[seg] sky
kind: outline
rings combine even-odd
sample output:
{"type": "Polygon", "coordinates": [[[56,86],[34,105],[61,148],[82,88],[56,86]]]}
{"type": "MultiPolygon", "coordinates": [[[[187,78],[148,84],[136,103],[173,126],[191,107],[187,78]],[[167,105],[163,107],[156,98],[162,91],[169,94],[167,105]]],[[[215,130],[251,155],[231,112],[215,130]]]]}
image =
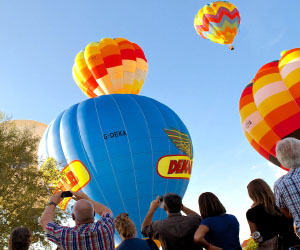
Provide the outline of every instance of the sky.
{"type": "Polygon", "coordinates": [[[236,215],[240,223],[240,236],[241,242],[249,237],[250,233],[245,214],[251,205],[246,186],[254,178],[264,178],[272,188],[276,179],[285,172],[269,163],[249,145],[242,132],[239,113],[239,98],[244,88],[253,78],[260,67],[269,62],[280,58],[280,51],[299,47],[300,36],[298,19],[300,4],[300,0],[251,0],[231,1],[239,8],[241,19],[240,30],[234,41],[235,50],[231,51],[226,47],[201,38],[194,29],[193,22],[196,12],[208,2],[187,0],[162,1],[154,0],[148,1],[132,0],[98,1],[94,0],[10,1],[0,2],[0,45],[2,49],[0,64],[0,109],[15,119],[23,119],[34,120],[48,124],[61,112],[74,104],[82,101],[87,98],[72,80],[72,68],[75,55],[89,43],[107,37],[124,37],[141,46],[148,60],[149,70],[147,78],[140,94],[153,98],[165,104],[175,111],[187,126],[193,142],[194,152],[194,160],[192,174],[188,188],[184,197],[184,204],[198,211],[198,196],[203,192],[209,191],[215,193],[224,205],[228,213],[236,215]]]}

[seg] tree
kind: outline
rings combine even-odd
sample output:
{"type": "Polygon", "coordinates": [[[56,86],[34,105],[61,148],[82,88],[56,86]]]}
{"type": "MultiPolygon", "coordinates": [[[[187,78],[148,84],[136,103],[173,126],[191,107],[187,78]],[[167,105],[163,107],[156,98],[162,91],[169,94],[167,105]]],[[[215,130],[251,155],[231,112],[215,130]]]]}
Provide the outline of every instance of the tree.
{"type": "MultiPolygon", "coordinates": [[[[8,119],[4,114],[0,112],[0,246],[7,246],[10,233],[15,227],[24,226],[29,228],[33,234],[32,241],[40,243],[44,248],[48,248],[49,244],[46,240],[43,230],[39,224],[39,219],[47,203],[52,191],[49,187],[50,184],[55,185],[61,177],[52,162],[54,161],[48,161],[44,168],[47,171],[39,171],[38,167],[37,150],[39,139],[30,129],[18,129],[13,122],[8,119]]],[[[64,221],[68,215],[58,208],[55,218],[58,222],[64,221]]]]}

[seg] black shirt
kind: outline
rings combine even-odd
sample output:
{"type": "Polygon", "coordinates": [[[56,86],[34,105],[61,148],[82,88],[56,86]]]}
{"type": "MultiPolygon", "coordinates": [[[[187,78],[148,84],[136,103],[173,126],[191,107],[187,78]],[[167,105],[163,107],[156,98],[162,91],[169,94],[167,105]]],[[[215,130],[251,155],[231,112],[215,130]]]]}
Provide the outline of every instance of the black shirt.
{"type": "Polygon", "coordinates": [[[295,235],[293,227],[293,220],[288,218],[283,215],[278,215],[274,216],[265,211],[264,206],[260,204],[248,210],[246,216],[247,216],[247,220],[255,224],[258,230],[263,238],[263,242],[270,239],[277,235],[280,235],[285,246],[288,247],[300,244],[300,239],[295,235]]]}

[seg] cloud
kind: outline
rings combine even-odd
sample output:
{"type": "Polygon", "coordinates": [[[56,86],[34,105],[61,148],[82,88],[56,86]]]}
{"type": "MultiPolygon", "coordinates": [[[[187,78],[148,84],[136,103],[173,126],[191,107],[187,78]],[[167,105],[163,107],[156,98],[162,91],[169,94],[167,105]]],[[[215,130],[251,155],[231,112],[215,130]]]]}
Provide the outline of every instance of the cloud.
{"type": "Polygon", "coordinates": [[[271,41],[270,40],[269,46],[272,46],[280,42],[284,36],[286,32],[286,29],[282,29],[279,33],[276,34],[276,37],[275,35],[271,41]]]}
{"type": "Polygon", "coordinates": [[[252,171],[253,170],[258,168],[258,166],[256,165],[254,165],[250,167],[252,171]]]}
{"type": "Polygon", "coordinates": [[[280,43],[285,37],[287,32],[287,29],[281,28],[283,29],[278,29],[278,31],[276,32],[271,31],[271,30],[267,32],[264,30],[261,35],[259,40],[258,38],[256,42],[254,45],[257,50],[261,53],[265,53],[266,51],[270,51],[273,47],[280,43]]]}
{"type": "Polygon", "coordinates": [[[270,162],[268,162],[268,165],[272,170],[276,179],[277,179],[286,174],[288,172],[284,170],[270,162]]]}

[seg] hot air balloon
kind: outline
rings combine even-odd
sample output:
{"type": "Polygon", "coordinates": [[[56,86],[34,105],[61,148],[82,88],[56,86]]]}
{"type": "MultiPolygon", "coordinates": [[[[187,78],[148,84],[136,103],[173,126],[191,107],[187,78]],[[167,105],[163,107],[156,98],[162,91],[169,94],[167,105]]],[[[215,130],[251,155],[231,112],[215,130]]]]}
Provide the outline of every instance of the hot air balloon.
{"type": "MultiPolygon", "coordinates": [[[[54,159],[58,162],[57,167],[66,176],[58,186],[62,190],[85,191],[91,198],[109,206],[115,215],[126,211],[134,221],[137,228],[140,228],[149,207],[150,202],[159,195],[163,195],[168,192],[174,192],[183,196],[186,190],[191,175],[193,158],[192,142],[187,128],[178,116],[167,106],[151,98],[132,94],[111,94],[89,99],[74,105],[64,111],[50,123],[39,145],[39,156],[44,162],[54,159]]],[[[165,218],[165,212],[161,209],[154,214],[154,220],[165,218]]],[[[59,205],[65,209],[72,204],[67,198],[59,205]]]]}
{"type": "Polygon", "coordinates": [[[89,97],[94,97],[107,94],[121,94],[125,93],[130,94],[138,94],[143,85],[147,75],[148,69],[148,64],[143,51],[138,45],[123,38],[117,38],[113,39],[109,38],[105,38],[98,42],[94,42],[87,45],[84,51],[80,51],[76,56],[73,68],[73,79],[82,91],[89,97]]]}
{"type": "Polygon", "coordinates": [[[300,48],[297,48],[283,52],[280,61],[274,61],[263,66],[257,73],[252,83],[246,86],[240,98],[240,112],[242,127],[246,137],[251,145],[263,156],[276,165],[286,170],[279,162],[276,157],[275,148],[278,141],[287,137],[294,137],[300,140],[300,48]]]}
{"type": "Polygon", "coordinates": [[[223,1],[217,1],[212,3],[206,4],[203,8],[199,10],[194,20],[194,26],[197,32],[202,38],[211,40],[213,42],[221,44],[226,44],[230,45],[229,49],[233,50],[232,44],[237,33],[240,23],[240,17],[239,12],[236,6],[229,2],[223,1]]]}

